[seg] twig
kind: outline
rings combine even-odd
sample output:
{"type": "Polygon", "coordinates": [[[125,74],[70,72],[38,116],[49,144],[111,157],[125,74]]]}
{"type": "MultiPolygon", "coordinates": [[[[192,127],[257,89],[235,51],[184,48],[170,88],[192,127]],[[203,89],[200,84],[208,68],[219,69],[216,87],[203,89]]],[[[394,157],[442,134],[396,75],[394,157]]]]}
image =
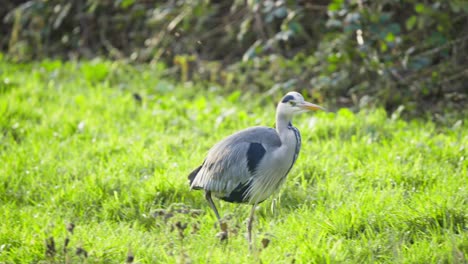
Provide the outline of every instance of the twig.
{"type": "Polygon", "coordinates": [[[304,7],[306,9],[318,11],[327,12],[328,10],[328,6],[324,5],[318,5],[314,4],[306,3],[304,7]]]}
{"type": "Polygon", "coordinates": [[[100,27],[99,33],[100,41],[109,52],[112,55],[118,59],[124,59],[125,56],[116,48],[112,45],[110,41],[107,40],[105,36],[105,32],[107,28],[107,21],[104,21],[104,23],[99,23],[103,26],[100,27]]]}
{"type": "Polygon", "coordinates": [[[468,78],[468,69],[465,69],[460,72],[452,75],[450,77],[446,78],[443,80],[438,83],[440,84],[444,84],[452,81],[459,78],[459,77],[463,77],[468,78]]]}
{"type": "Polygon", "coordinates": [[[415,56],[424,56],[436,53],[443,49],[447,47],[463,41],[468,39],[468,35],[463,37],[462,37],[448,42],[442,45],[428,50],[420,53],[415,56]]]}

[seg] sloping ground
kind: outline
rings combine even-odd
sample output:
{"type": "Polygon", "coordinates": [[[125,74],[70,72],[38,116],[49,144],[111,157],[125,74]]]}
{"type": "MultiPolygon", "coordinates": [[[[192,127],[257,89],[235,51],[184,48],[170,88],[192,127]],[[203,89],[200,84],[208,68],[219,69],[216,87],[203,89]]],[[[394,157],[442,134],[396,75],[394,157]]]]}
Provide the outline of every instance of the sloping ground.
{"type": "Polygon", "coordinates": [[[278,263],[371,262],[394,263],[464,263],[468,258],[468,150],[468,121],[466,115],[451,119],[444,125],[422,120],[404,121],[397,114],[387,115],[382,109],[364,110],[357,114],[343,108],[336,112],[302,116],[293,121],[303,135],[303,147],[299,158],[280,194],[259,206],[254,227],[256,234],[255,251],[249,254],[244,223],[250,207],[217,202],[221,213],[228,219],[229,241],[221,243],[216,236],[215,218],[200,192],[189,192],[186,177],[203,159],[206,152],[215,142],[239,129],[254,125],[273,125],[275,104],[282,94],[278,92],[262,98],[252,93],[226,93],[220,89],[174,84],[158,77],[159,68],[133,67],[111,62],[64,63],[49,61],[35,64],[18,65],[0,62],[0,220],[0,261],[7,263],[79,262],[96,263],[136,262],[141,263],[278,263]]]}

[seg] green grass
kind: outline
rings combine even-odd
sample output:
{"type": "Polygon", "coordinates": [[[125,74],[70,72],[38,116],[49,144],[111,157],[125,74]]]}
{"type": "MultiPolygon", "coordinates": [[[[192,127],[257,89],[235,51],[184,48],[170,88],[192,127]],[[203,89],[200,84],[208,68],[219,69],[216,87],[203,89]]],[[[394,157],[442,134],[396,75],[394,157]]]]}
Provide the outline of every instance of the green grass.
{"type": "Polygon", "coordinates": [[[216,201],[222,215],[227,217],[231,235],[227,244],[218,240],[215,217],[199,191],[189,191],[187,175],[202,162],[207,151],[215,142],[240,129],[255,125],[273,125],[275,105],[281,94],[266,98],[254,94],[236,92],[227,94],[217,87],[200,87],[189,84],[179,85],[160,79],[163,66],[135,67],[108,62],[66,63],[51,61],[25,65],[14,65],[0,61],[0,263],[47,263],[51,262],[124,263],[128,253],[139,263],[411,263],[466,263],[468,259],[468,118],[464,116],[444,126],[421,120],[405,121],[396,116],[390,117],[381,109],[354,114],[346,109],[331,113],[304,114],[294,120],[303,137],[303,146],[299,157],[279,195],[269,199],[259,207],[254,225],[256,250],[250,253],[245,236],[245,222],[251,207],[216,201]],[[46,242],[51,236],[56,244],[47,251],[46,242]],[[73,233],[67,230],[67,223],[74,223],[73,233]],[[134,98],[134,92],[144,99],[140,102],[134,98]],[[271,241],[265,249],[262,245],[264,239],[271,241]],[[69,241],[65,253],[64,242],[67,237],[69,241]]]}

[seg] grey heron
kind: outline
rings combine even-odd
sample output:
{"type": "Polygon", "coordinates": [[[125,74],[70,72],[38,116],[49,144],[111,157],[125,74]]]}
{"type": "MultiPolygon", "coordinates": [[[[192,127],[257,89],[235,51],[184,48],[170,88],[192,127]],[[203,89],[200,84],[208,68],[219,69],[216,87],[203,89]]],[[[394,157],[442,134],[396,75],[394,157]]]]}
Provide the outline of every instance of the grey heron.
{"type": "Polygon", "coordinates": [[[206,199],[216,216],[221,227],[221,219],[211,195],[228,202],[235,203],[247,203],[253,205],[250,215],[247,222],[248,242],[252,244],[252,224],[256,206],[278,191],[295,162],[298,156],[301,145],[301,137],[298,129],[293,126],[291,122],[294,115],[312,110],[324,110],[321,106],[306,102],[301,94],[296,92],[288,92],[277,105],[276,118],[276,129],[262,126],[251,127],[233,134],[220,141],[209,150],[207,156],[202,165],[191,172],[188,177],[191,189],[204,190],[206,199]]]}

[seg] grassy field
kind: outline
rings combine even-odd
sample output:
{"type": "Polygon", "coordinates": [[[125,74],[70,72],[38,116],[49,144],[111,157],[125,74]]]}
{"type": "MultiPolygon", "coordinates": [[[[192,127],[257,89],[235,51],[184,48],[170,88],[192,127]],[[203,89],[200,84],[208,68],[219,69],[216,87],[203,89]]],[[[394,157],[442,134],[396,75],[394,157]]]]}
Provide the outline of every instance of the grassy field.
{"type": "Polygon", "coordinates": [[[189,191],[187,175],[202,162],[207,151],[215,142],[240,129],[255,125],[273,125],[275,106],[282,94],[267,97],[237,92],[227,94],[220,88],[173,84],[160,78],[162,67],[133,67],[110,62],[66,63],[51,61],[25,65],[9,64],[0,60],[0,263],[122,263],[126,261],[139,263],[468,263],[468,118],[463,116],[441,125],[419,120],[405,121],[396,114],[388,114],[378,109],[354,113],[345,109],[330,113],[304,114],[293,121],[304,137],[301,154],[280,193],[259,206],[255,223],[255,250],[249,253],[245,224],[251,206],[216,202],[221,214],[227,218],[230,237],[228,243],[218,241],[215,217],[199,191],[189,191]]]}

